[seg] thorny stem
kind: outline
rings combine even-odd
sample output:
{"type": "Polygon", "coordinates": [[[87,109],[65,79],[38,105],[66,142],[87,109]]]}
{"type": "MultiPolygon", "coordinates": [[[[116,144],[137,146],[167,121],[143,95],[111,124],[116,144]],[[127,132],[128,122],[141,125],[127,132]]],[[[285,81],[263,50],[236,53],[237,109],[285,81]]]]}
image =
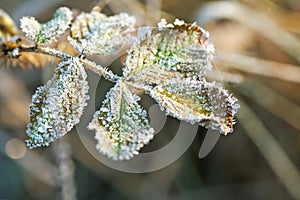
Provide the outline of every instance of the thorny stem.
{"type": "MultiPolygon", "coordinates": [[[[74,57],[74,56],[60,50],[54,49],[54,48],[38,46],[34,46],[36,47],[20,48],[20,53],[23,52],[28,52],[39,53],[43,54],[48,55],[59,58],[63,60],[68,59],[74,57]]],[[[113,82],[117,82],[117,80],[121,77],[119,77],[112,72],[111,70],[107,69],[96,63],[87,59],[87,58],[82,57],[81,60],[81,61],[85,67],[93,71],[108,80],[113,82]]]]}

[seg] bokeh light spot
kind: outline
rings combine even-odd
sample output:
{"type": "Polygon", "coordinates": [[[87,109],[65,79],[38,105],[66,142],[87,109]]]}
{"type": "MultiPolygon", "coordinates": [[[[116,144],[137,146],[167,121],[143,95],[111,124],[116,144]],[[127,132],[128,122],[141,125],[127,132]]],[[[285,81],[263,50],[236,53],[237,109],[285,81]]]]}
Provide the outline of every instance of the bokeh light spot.
{"type": "Polygon", "coordinates": [[[14,138],[12,139],[11,139],[6,143],[5,148],[6,153],[10,158],[15,159],[19,159],[23,157],[24,157],[25,153],[26,153],[27,149],[24,143],[24,142],[19,139],[15,138],[14,138]]]}

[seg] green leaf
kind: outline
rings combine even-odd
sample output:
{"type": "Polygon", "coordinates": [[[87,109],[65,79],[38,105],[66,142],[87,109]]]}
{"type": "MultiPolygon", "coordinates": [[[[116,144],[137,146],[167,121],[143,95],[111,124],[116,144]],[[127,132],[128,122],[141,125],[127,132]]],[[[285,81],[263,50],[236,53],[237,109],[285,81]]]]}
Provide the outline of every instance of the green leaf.
{"type": "Polygon", "coordinates": [[[205,127],[219,130],[223,135],[233,131],[234,116],[239,106],[234,102],[238,101],[220,86],[214,83],[209,83],[204,80],[206,79],[198,80],[192,80],[188,78],[178,82],[171,82],[154,87],[150,92],[151,97],[155,99],[160,106],[162,110],[165,110],[167,114],[181,120],[183,120],[193,124],[198,123],[205,127]]]}
{"type": "Polygon", "coordinates": [[[31,17],[24,17],[20,19],[21,25],[21,29],[30,40],[38,44],[49,43],[56,41],[57,37],[68,29],[72,19],[73,19],[73,15],[72,11],[68,8],[64,7],[60,7],[62,8],[57,9],[53,16],[53,18],[49,21],[43,24],[39,23],[35,18],[31,17]]]}
{"type": "Polygon", "coordinates": [[[128,54],[125,65],[124,72],[125,80],[129,82],[145,84],[147,85],[160,84],[165,82],[165,80],[180,80],[185,77],[198,76],[202,76],[205,70],[211,68],[211,62],[214,56],[214,46],[209,42],[207,32],[195,24],[186,24],[178,20],[171,24],[162,24],[163,20],[158,28],[145,28],[140,30],[140,35],[128,54]]]}
{"type": "Polygon", "coordinates": [[[105,55],[114,53],[121,48],[124,44],[128,43],[131,36],[131,32],[134,31],[135,22],[135,18],[125,13],[108,17],[94,9],[91,13],[83,13],[78,16],[72,25],[71,29],[71,33],[68,39],[71,45],[80,52],[86,55],[96,54],[101,55],[105,55]]]}
{"type": "Polygon", "coordinates": [[[30,149],[35,147],[48,146],[52,142],[61,137],[71,130],[79,121],[88,98],[88,84],[86,80],[86,73],[83,66],[78,58],[72,58],[60,63],[53,76],[45,85],[38,88],[32,98],[32,102],[30,106],[30,122],[27,126],[26,132],[29,138],[26,141],[27,145],[30,149]]]}
{"type": "Polygon", "coordinates": [[[138,104],[139,97],[132,93],[127,86],[127,85],[120,80],[116,84],[107,94],[102,106],[99,111],[96,112],[92,121],[89,125],[88,128],[95,131],[95,139],[97,140],[97,144],[96,148],[102,153],[115,160],[129,159],[138,153],[139,150],[153,138],[154,130],[149,124],[146,111],[138,104]]]}

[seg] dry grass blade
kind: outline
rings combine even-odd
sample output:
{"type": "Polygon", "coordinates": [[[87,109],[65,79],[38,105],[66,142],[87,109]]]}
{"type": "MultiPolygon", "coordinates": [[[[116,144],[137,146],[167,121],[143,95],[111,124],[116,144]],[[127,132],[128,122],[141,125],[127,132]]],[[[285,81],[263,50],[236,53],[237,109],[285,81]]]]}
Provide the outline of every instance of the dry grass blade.
{"type": "Polygon", "coordinates": [[[219,52],[216,62],[219,63],[218,66],[227,68],[234,69],[244,72],[275,78],[296,83],[300,83],[300,68],[297,66],[286,64],[276,62],[267,60],[260,59],[245,55],[230,53],[219,52]]]}
{"type": "Polygon", "coordinates": [[[2,105],[0,107],[0,120],[12,126],[19,127],[24,127],[28,121],[28,105],[30,102],[30,97],[23,82],[19,80],[14,78],[11,73],[4,69],[0,69],[0,95],[3,99],[2,105]]]}
{"type": "MultiPolygon", "coordinates": [[[[108,1],[107,3],[110,9],[115,13],[126,12],[130,14],[130,13],[134,13],[137,19],[145,19],[146,15],[145,10],[140,2],[139,2],[135,0],[121,0],[117,1],[108,1]]],[[[100,5],[101,7],[101,4],[100,5]]]]}
{"type": "Polygon", "coordinates": [[[146,10],[147,18],[146,18],[148,22],[147,24],[150,25],[155,25],[159,20],[160,22],[161,14],[160,8],[161,4],[161,0],[147,0],[147,8],[146,10]]]}
{"type": "Polygon", "coordinates": [[[299,25],[300,15],[298,11],[297,13],[297,1],[293,0],[277,1],[271,0],[273,1],[267,0],[254,0],[250,1],[246,0],[242,0],[242,2],[261,12],[263,12],[274,20],[280,27],[289,31],[293,33],[298,34],[300,33],[300,29],[299,25]],[[279,5],[282,4],[291,4],[286,6],[279,5]],[[292,9],[287,9],[290,8],[292,9]]]}
{"type": "Polygon", "coordinates": [[[5,56],[0,58],[0,67],[10,68],[13,67],[19,67],[26,70],[28,69],[35,68],[39,68],[43,67],[49,62],[54,62],[55,58],[54,60],[52,57],[45,55],[27,52],[23,52],[18,58],[12,58],[9,56],[5,56]]]}
{"type": "Polygon", "coordinates": [[[267,129],[256,114],[252,110],[242,99],[242,98],[238,96],[241,107],[239,111],[238,118],[243,127],[248,135],[265,158],[271,168],[292,196],[296,199],[300,199],[300,174],[298,169],[296,165],[291,161],[289,157],[269,131],[267,129]]]}
{"type": "Polygon", "coordinates": [[[4,10],[0,9],[0,37],[3,36],[5,37],[7,35],[14,35],[18,34],[18,30],[14,22],[11,18],[4,10]]]}
{"type": "Polygon", "coordinates": [[[300,117],[300,106],[294,103],[282,96],[277,93],[270,88],[258,82],[251,81],[247,81],[245,82],[239,86],[239,92],[255,101],[257,103],[262,106],[268,110],[272,113],[279,117],[287,123],[293,127],[299,130],[300,130],[300,125],[299,121],[300,117]],[[257,90],[253,90],[253,88],[260,88],[257,90]]]}
{"type": "Polygon", "coordinates": [[[173,15],[160,9],[161,5],[161,0],[147,0],[146,3],[148,4],[144,4],[137,0],[122,0],[118,1],[108,0],[104,0],[99,2],[98,6],[102,8],[107,2],[107,4],[114,13],[118,13],[126,11],[126,12],[131,13],[135,15],[138,21],[138,24],[156,25],[156,24],[159,20],[160,16],[161,17],[171,20],[174,20],[176,17],[173,15]]]}
{"type": "Polygon", "coordinates": [[[212,70],[205,73],[205,77],[210,81],[224,82],[229,83],[233,83],[237,84],[242,83],[245,78],[244,76],[238,73],[234,73],[226,71],[225,67],[224,69],[223,67],[221,71],[219,68],[219,67],[214,66],[212,70]]]}
{"type": "Polygon", "coordinates": [[[204,6],[199,12],[198,17],[198,21],[202,23],[206,23],[220,19],[230,19],[236,21],[249,27],[270,40],[286,52],[292,56],[300,62],[300,41],[293,35],[286,31],[280,27],[270,18],[263,14],[240,3],[236,2],[227,1],[225,2],[219,2],[209,3],[204,6]]]}

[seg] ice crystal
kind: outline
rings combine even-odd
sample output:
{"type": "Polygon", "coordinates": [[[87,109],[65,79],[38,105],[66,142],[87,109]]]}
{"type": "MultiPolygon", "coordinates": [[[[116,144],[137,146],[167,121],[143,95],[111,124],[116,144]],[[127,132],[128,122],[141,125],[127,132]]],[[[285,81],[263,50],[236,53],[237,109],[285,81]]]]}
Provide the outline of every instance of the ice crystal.
{"type": "Polygon", "coordinates": [[[40,44],[48,42],[52,42],[56,40],[57,36],[65,32],[71,23],[72,18],[73,20],[73,15],[72,11],[68,8],[64,7],[60,7],[62,8],[57,9],[53,16],[53,19],[52,19],[46,23],[42,24],[38,22],[35,18],[31,17],[24,17],[20,19],[21,25],[21,29],[30,40],[37,43],[38,44],[40,44]]]}
{"type": "Polygon", "coordinates": [[[83,13],[78,16],[75,21],[72,25],[71,30],[71,34],[68,38],[71,45],[80,52],[82,52],[87,55],[96,54],[102,55],[111,54],[120,49],[123,45],[127,43],[130,38],[130,33],[134,30],[134,26],[136,21],[134,17],[124,13],[117,15],[109,17],[101,13],[94,9],[91,13],[83,13]]]}
{"type": "Polygon", "coordinates": [[[128,53],[127,59],[125,64],[124,75],[128,81],[145,84],[160,84],[170,79],[180,80],[185,77],[202,76],[204,71],[211,68],[211,62],[215,54],[213,44],[208,39],[208,34],[206,31],[195,24],[187,24],[177,19],[173,24],[169,24],[163,19],[158,25],[158,29],[151,29],[137,40],[128,53]]]}
{"type": "Polygon", "coordinates": [[[171,82],[156,86],[150,93],[150,94],[159,104],[162,110],[165,110],[167,114],[179,119],[192,123],[192,124],[197,123],[208,128],[216,129],[225,135],[228,133],[233,131],[234,115],[238,107],[235,103],[236,99],[230,95],[219,84],[206,82],[204,78],[200,80],[192,80],[188,78],[178,82],[171,82]]]}
{"type": "Polygon", "coordinates": [[[31,148],[47,146],[55,140],[61,137],[71,130],[79,121],[80,117],[82,114],[88,98],[88,85],[86,79],[86,73],[84,68],[78,58],[72,58],[60,63],[51,80],[48,81],[45,86],[38,87],[32,98],[32,102],[30,106],[30,122],[27,126],[26,132],[28,136],[28,140],[26,140],[27,146],[31,148]]]}
{"type": "Polygon", "coordinates": [[[102,106],[99,111],[96,112],[92,121],[89,125],[88,128],[95,131],[95,139],[97,140],[97,144],[96,148],[102,153],[115,160],[129,159],[138,153],[139,150],[153,138],[154,130],[149,124],[146,111],[138,104],[139,97],[133,94],[129,89],[127,85],[120,80],[116,84],[107,94],[102,106]]]}

